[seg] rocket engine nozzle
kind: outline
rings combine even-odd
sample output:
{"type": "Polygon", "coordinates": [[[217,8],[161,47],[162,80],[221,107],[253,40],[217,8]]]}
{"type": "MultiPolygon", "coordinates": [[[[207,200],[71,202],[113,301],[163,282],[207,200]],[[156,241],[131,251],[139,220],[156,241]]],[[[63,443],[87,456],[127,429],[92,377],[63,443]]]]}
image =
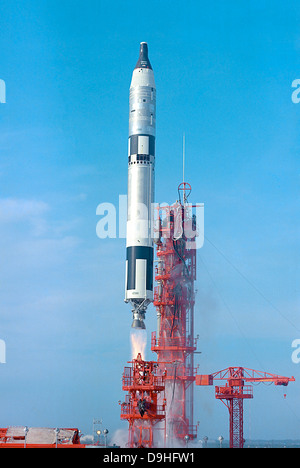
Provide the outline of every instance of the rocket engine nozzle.
{"type": "Polygon", "coordinates": [[[146,327],[144,321],[145,317],[145,313],[143,312],[139,312],[133,311],[133,321],[131,327],[131,328],[138,329],[146,329],[146,327]]]}

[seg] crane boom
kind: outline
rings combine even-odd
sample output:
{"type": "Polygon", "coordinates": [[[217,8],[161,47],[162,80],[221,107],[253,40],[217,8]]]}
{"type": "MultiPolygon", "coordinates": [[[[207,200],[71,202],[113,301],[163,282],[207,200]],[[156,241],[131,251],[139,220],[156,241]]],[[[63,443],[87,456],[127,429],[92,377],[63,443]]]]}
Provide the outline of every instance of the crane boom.
{"type": "Polygon", "coordinates": [[[215,381],[226,381],[225,386],[215,386],[215,397],[223,402],[229,411],[230,423],[230,448],[243,448],[244,443],[243,432],[243,400],[253,398],[253,389],[251,385],[245,385],[245,383],[273,383],[277,385],[287,386],[289,382],[295,381],[295,377],[287,377],[242,367],[229,367],[213,374],[203,375],[196,375],[195,380],[196,385],[202,386],[213,385],[215,381]]]}
{"type": "MultiPolygon", "coordinates": [[[[224,380],[237,379],[242,378],[246,382],[256,382],[273,383],[276,385],[280,385],[287,386],[290,381],[295,381],[295,377],[286,377],[276,374],[272,374],[264,371],[260,371],[243,367],[229,367],[220,371],[210,374],[210,382],[212,382],[215,380],[224,380]]],[[[203,376],[196,376],[196,381],[198,377],[205,377],[203,376]]],[[[209,384],[213,386],[213,383],[209,384]]]]}

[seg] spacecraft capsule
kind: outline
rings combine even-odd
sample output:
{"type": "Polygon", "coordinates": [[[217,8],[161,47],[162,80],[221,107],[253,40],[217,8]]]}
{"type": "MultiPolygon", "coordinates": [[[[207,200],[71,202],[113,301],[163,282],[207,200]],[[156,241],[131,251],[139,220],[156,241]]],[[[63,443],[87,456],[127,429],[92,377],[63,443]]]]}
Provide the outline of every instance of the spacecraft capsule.
{"type": "Polygon", "coordinates": [[[125,302],[130,302],[132,306],[134,328],[145,328],[144,321],[146,308],[153,300],[153,257],[154,253],[152,232],[153,226],[155,152],[156,102],[156,91],[154,75],[148,56],[148,44],[143,41],[140,45],[140,55],[133,73],[130,89],[129,110],[128,168],[128,200],[127,217],[125,295],[125,302]]]}

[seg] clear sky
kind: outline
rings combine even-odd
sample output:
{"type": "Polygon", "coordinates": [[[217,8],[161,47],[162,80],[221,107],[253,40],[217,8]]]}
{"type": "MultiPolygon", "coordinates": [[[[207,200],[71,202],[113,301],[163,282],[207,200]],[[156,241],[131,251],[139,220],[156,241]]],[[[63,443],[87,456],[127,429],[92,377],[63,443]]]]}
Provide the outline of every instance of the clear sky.
{"type": "MultiPolygon", "coordinates": [[[[111,433],[128,425],[120,421],[118,400],[122,400],[121,374],[130,356],[129,336],[131,320],[130,306],[124,303],[125,239],[98,239],[96,208],[102,202],[118,203],[119,194],[127,194],[127,168],[128,101],[131,74],[137,60],[140,41],[147,41],[157,87],[157,134],[156,201],[172,203],[177,199],[177,187],[182,177],[182,134],[186,134],[186,179],[192,184],[192,201],[205,204],[205,243],[198,256],[195,331],[199,336],[197,362],[200,374],[238,365],[297,378],[288,388],[259,386],[254,388],[254,400],[245,404],[245,438],[300,438],[300,364],[292,363],[292,341],[300,338],[299,301],[299,242],[300,106],[291,102],[292,81],[300,78],[300,22],[298,5],[290,1],[161,1],[2,0],[0,24],[0,78],[6,82],[6,104],[0,104],[0,338],[6,342],[6,364],[0,364],[1,380],[0,400],[1,426],[16,425],[63,427],[78,427],[86,434],[91,433],[93,418],[101,418],[111,433]]],[[[195,421],[199,421],[199,437],[228,437],[228,420],[226,409],[214,399],[214,389],[195,389],[195,421]]],[[[149,309],[147,319],[148,339],[156,324],[154,308],[149,309]]],[[[148,348],[147,359],[156,358],[148,348]]]]}

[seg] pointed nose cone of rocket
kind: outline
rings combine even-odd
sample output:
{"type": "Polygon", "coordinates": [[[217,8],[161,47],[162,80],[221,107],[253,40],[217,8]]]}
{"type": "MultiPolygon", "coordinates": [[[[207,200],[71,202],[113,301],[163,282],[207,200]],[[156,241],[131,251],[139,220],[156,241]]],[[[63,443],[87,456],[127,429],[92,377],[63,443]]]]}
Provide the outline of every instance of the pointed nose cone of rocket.
{"type": "Polygon", "coordinates": [[[138,61],[135,68],[147,68],[152,70],[152,68],[151,64],[149,60],[148,53],[148,45],[146,42],[142,42],[140,45],[140,53],[138,61]]]}

